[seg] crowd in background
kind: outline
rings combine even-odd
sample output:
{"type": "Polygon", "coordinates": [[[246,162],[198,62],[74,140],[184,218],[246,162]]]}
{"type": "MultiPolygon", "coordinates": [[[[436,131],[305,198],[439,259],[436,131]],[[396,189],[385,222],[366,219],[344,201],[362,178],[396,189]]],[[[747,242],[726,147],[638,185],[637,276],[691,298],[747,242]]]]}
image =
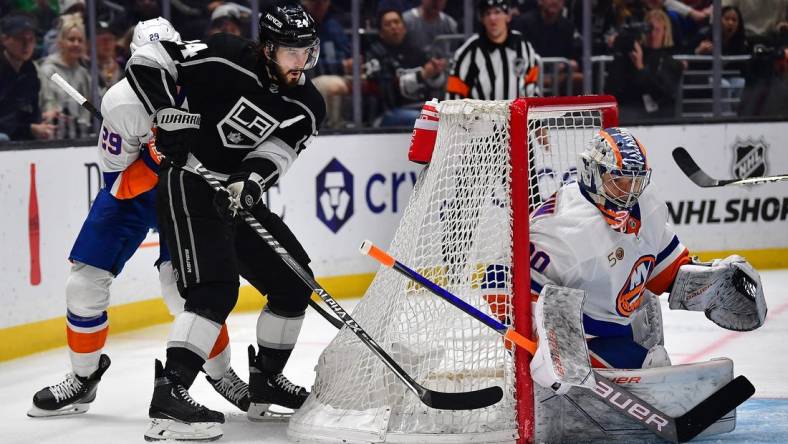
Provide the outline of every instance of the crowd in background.
{"type": "MultiPolygon", "coordinates": [[[[539,87],[569,80],[570,93],[582,93],[582,0],[474,0],[476,7],[471,38],[465,38],[463,0],[366,0],[361,2],[362,16],[361,86],[364,123],[370,126],[411,126],[423,101],[435,97],[468,97],[494,99],[543,94],[539,87]],[[546,69],[538,70],[542,60],[559,57],[567,60],[556,77],[548,77],[546,69]],[[491,64],[501,64],[521,83],[501,87],[491,64]],[[474,55],[463,62],[463,51],[474,55]]],[[[0,141],[86,137],[92,131],[91,116],[48,80],[56,72],[88,98],[92,89],[88,42],[95,37],[98,72],[98,96],[123,77],[133,27],[137,22],[162,15],[160,0],[97,0],[96,36],[87,35],[85,0],[3,0],[0,5],[0,141]]],[[[592,0],[592,54],[610,56],[603,91],[617,96],[624,119],[674,117],[677,87],[683,75],[695,68],[693,60],[674,58],[675,54],[710,55],[713,49],[711,34],[712,0],[592,0]]],[[[734,115],[788,115],[788,0],[722,0],[722,55],[748,55],[750,59],[726,62],[723,82],[727,108],[734,115]]],[[[351,0],[301,0],[318,24],[321,49],[319,64],[309,75],[326,99],[328,110],[327,128],[349,127],[354,58],[351,52],[351,0]]],[[[171,21],[184,40],[201,39],[222,31],[251,38],[251,5],[245,0],[171,0],[171,21]]],[[[260,0],[261,9],[271,0],[260,0]]]]}

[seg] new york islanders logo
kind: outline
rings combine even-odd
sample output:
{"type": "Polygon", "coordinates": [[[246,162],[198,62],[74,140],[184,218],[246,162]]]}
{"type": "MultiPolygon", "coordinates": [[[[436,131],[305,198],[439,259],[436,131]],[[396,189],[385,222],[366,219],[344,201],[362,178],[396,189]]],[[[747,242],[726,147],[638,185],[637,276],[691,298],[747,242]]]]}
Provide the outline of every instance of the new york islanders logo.
{"type": "Polygon", "coordinates": [[[616,307],[618,314],[625,317],[629,317],[640,305],[642,301],[642,295],[645,289],[646,283],[655,264],[655,257],[651,255],[647,255],[639,258],[633,266],[625,283],[617,296],[616,307]]]}

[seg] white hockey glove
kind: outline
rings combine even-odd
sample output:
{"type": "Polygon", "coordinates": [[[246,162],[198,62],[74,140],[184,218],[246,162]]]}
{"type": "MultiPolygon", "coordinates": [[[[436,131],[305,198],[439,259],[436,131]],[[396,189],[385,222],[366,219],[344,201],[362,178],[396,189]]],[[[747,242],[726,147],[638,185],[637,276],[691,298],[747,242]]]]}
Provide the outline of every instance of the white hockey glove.
{"type": "Polygon", "coordinates": [[[693,311],[703,311],[708,318],[723,328],[738,331],[749,331],[760,327],[766,318],[767,308],[759,275],[745,259],[737,255],[733,255],[721,260],[717,259],[710,264],[689,264],[680,266],[669,297],[669,308],[693,311]]]}

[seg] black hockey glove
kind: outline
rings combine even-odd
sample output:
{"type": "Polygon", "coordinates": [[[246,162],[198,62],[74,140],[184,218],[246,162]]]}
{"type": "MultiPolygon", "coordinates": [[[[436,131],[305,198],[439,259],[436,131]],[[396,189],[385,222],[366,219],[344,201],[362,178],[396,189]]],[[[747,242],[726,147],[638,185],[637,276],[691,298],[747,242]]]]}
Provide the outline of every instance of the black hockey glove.
{"type": "Polygon", "coordinates": [[[214,197],[214,204],[219,214],[226,218],[233,218],[239,210],[251,210],[261,204],[261,200],[263,191],[262,179],[257,173],[239,172],[232,175],[228,178],[226,190],[222,190],[217,192],[214,197]]]}
{"type": "Polygon", "coordinates": [[[168,159],[169,162],[177,166],[183,166],[186,162],[191,146],[197,138],[200,125],[200,115],[191,113],[178,108],[168,107],[158,109],[154,115],[154,125],[156,129],[156,145],[159,152],[168,159]]]}

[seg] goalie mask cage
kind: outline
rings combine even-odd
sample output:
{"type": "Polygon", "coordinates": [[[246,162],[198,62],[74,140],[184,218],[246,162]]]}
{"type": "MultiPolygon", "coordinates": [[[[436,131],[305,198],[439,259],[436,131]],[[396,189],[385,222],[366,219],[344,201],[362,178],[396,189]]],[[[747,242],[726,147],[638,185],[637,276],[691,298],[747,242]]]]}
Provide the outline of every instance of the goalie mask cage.
{"type": "MultiPolygon", "coordinates": [[[[514,101],[447,101],[440,103],[440,124],[431,162],[420,175],[389,250],[393,256],[472,305],[531,337],[531,301],[529,269],[528,213],[550,197],[561,184],[575,179],[577,155],[601,128],[618,125],[615,98],[605,96],[518,99],[514,101]]],[[[533,386],[528,372],[529,354],[506,343],[498,333],[388,268],[381,268],[352,316],[416,381],[430,389],[449,392],[469,391],[496,385],[504,389],[504,398],[493,406],[475,410],[453,411],[430,409],[412,393],[346,328],[341,330],[319,358],[312,395],[290,420],[288,434],[298,441],[353,442],[500,442],[532,442],[534,434],[533,386]]]]}

